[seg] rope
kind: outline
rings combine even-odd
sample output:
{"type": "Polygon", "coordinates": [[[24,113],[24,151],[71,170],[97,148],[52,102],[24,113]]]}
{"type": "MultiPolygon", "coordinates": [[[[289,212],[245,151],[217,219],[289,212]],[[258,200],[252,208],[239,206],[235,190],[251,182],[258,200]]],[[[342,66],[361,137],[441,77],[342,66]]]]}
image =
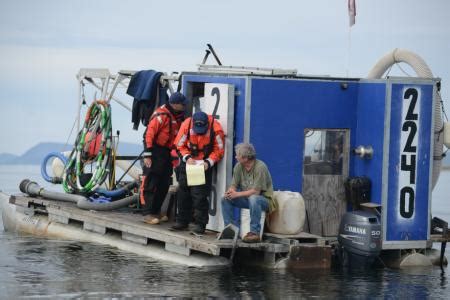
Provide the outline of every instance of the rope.
{"type": "Polygon", "coordinates": [[[93,102],[87,111],[83,127],[78,134],[74,146],[64,170],[63,177],[63,187],[66,192],[71,193],[88,193],[98,188],[105,180],[110,170],[108,169],[110,165],[112,157],[112,140],[111,109],[108,103],[99,100],[93,102]],[[96,164],[89,179],[89,174],[85,174],[84,169],[89,163],[92,167],[96,164]],[[96,144],[101,137],[100,144],[96,144]]]}
{"type": "Polygon", "coordinates": [[[407,77],[412,77],[412,75],[411,75],[404,70],[398,62],[396,65],[407,77]]]}

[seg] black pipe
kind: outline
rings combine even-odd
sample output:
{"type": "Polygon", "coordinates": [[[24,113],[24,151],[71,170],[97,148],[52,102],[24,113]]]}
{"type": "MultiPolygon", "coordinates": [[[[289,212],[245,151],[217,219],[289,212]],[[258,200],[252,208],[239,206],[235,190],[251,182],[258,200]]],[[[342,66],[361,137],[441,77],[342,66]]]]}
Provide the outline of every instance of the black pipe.
{"type": "Polygon", "coordinates": [[[45,198],[51,200],[56,200],[60,201],[76,203],[81,200],[87,200],[84,196],[73,194],[69,194],[58,192],[52,192],[48,191],[41,187],[35,182],[28,180],[30,179],[25,179],[20,183],[19,187],[20,191],[34,197],[40,197],[45,198]]]}
{"type": "Polygon", "coordinates": [[[33,197],[40,197],[44,198],[48,200],[53,200],[76,203],[78,208],[86,210],[90,210],[107,211],[117,209],[126,206],[135,202],[140,198],[138,194],[131,196],[115,201],[108,203],[95,203],[91,202],[85,197],[81,195],[72,194],[68,194],[59,192],[48,191],[41,187],[35,182],[25,179],[20,183],[19,187],[20,191],[29,195],[33,197]]]}

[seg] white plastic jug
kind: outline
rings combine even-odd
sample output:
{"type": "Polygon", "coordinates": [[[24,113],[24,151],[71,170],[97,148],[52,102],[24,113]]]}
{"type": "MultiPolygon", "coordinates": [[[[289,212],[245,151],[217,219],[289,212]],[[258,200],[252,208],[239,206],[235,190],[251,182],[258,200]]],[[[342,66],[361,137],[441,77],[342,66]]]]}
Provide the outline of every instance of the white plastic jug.
{"type": "Polygon", "coordinates": [[[278,209],[270,215],[267,221],[268,228],[271,233],[284,234],[299,234],[303,229],[305,218],[305,205],[304,200],[301,194],[297,192],[285,191],[274,191],[274,198],[278,205],[278,209]]]}

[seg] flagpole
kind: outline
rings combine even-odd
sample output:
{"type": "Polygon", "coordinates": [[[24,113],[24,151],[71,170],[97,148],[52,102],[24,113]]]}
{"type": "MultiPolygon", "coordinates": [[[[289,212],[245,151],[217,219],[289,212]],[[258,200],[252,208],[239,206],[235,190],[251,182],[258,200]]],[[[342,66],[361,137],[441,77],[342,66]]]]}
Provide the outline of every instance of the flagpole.
{"type": "Polygon", "coordinates": [[[346,77],[349,77],[350,66],[350,62],[351,42],[351,27],[355,24],[356,10],[356,0],[348,0],[348,8],[349,22],[348,33],[347,52],[347,64],[346,77]]]}
{"type": "Polygon", "coordinates": [[[351,42],[351,26],[349,26],[348,29],[348,34],[347,51],[347,64],[346,73],[346,77],[349,77],[350,64],[350,60],[351,42]]]}

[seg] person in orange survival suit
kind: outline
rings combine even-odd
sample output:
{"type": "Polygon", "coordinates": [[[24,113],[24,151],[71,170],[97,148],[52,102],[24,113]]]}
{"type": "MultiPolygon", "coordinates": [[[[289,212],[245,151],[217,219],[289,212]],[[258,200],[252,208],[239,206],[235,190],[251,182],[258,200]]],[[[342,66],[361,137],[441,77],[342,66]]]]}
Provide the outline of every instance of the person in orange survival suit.
{"type": "Polygon", "coordinates": [[[161,207],[169,188],[173,171],[171,150],[174,150],[174,140],[184,118],[184,110],[189,101],[182,93],[176,92],[169,97],[169,103],[158,107],[152,115],[149,121],[147,128],[144,133],[144,146],[145,150],[143,153],[143,177],[141,182],[140,201],[144,215],[151,214],[143,220],[149,224],[155,225],[160,223],[161,219],[160,213],[161,207]]]}
{"type": "Polygon", "coordinates": [[[182,158],[178,180],[179,184],[177,195],[177,203],[178,211],[175,224],[171,228],[171,230],[182,230],[187,229],[192,217],[192,207],[194,210],[195,226],[193,232],[200,234],[204,233],[206,225],[209,219],[208,211],[209,205],[207,197],[211,193],[212,175],[212,168],[224,157],[224,133],[221,124],[211,116],[203,112],[196,112],[192,117],[185,120],[182,124],[179,132],[175,140],[175,144],[182,158]],[[194,164],[199,160],[203,160],[205,172],[205,184],[196,186],[187,186],[186,164],[194,164]]]}

